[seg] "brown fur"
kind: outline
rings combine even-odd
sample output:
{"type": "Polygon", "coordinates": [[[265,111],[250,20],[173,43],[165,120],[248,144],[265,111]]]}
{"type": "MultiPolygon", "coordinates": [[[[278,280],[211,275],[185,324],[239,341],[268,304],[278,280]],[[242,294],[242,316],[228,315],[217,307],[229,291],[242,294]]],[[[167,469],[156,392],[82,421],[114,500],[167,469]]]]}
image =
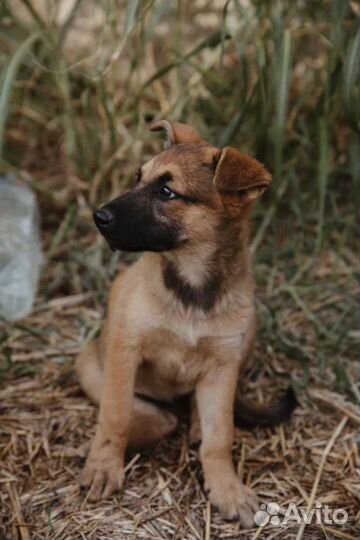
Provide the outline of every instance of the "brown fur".
{"type": "Polygon", "coordinates": [[[162,206],[156,218],[179,233],[180,243],[177,249],[160,253],[144,253],[136,263],[119,275],[112,288],[107,318],[100,339],[90,344],[78,358],[77,367],[82,385],[91,398],[100,403],[99,420],[95,437],[83,472],[82,483],[90,487],[90,500],[108,496],[122,486],[124,478],[124,454],[127,444],[146,444],[171,432],[176,427],[176,418],[152,404],[142,402],[135,393],[163,401],[194,391],[193,425],[192,435],[200,428],[202,441],[200,454],[210,499],[226,518],[239,517],[243,526],[251,526],[257,506],[256,495],[238,479],[232,463],[233,421],[235,395],[242,369],[251,350],[255,332],[254,284],[248,247],[250,203],[260,195],[270,181],[270,175],[257,161],[230,148],[220,150],[204,142],[193,127],[164,121],[153,129],[166,129],[171,146],[142,167],[140,180],[134,190],[140,190],[167,174],[172,189],[185,197],[162,206]]]}

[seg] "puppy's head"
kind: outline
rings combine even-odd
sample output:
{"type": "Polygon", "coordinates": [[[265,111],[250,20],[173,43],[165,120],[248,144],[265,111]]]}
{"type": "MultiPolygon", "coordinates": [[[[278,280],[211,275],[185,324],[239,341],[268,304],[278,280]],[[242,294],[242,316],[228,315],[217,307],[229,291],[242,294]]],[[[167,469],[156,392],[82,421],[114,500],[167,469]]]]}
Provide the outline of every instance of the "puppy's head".
{"type": "Polygon", "coordinates": [[[97,226],[112,248],[127,251],[150,251],[159,252],[178,249],[185,245],[197,245],[213,242],[220,232],[225,235],[227,228],[245,218],[250,204],[264,192],[272,177],[260,163],[230,147],[220,150],[203,141],[198,132],[190,126],[168,121],[159,121],[150,128],[154,131],[165,130],[167,137],[167,148],[140,168],[136,174],[136,183],[129,192],[105,205],[95,212],[94,217],[97,226]]]}

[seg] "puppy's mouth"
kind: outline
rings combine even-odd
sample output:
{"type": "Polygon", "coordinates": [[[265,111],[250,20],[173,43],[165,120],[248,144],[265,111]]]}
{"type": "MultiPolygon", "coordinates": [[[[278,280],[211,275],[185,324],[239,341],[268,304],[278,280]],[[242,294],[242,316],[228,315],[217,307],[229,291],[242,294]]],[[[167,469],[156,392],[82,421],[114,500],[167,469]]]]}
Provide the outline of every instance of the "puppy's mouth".
{"type": "Polygon", "coordinates": [[[141,252],[145,251],[162,252],[176,249],[181,242],[181,234],[178,227],[157,220],[150,208],[134,204],[128,196],[124,196],[98,209],[94,214],[94,220],[97,227],[106,240],[113,251],[141,252]]]}
{"type": "Polygon", "coordinates": [[[103,234],[110,248],[114,252],[120,251],[129,252],[142,252],[146,251],[157,252],[163,252],[173,250],[177,248],[178,244],[174,242],[169,238],[168,241],[160,240],[156,237],[152,238],[149,238],[147,242],[135,242],[130,240],[118,242],[119,241],[110,240],[103,234]]]}

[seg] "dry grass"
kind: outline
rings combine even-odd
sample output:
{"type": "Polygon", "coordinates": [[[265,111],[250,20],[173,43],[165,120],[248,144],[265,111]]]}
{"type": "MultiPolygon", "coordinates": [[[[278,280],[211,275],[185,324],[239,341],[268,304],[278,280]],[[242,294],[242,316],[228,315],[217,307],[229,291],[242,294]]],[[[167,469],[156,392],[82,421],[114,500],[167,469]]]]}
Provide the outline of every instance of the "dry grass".
{"type": "MultiPolygon", "coordinates": [[[[3,144],[1,171],[15,171],[31,181],[39,196],[42,210],[44,248],[47,256],[34,313],[16,324],[0,322],[0,540],[57,539],[162,539],[309,538],[360,538],[360,332],[360,264],[358,246],[358,209],[360,193],[358,110],[359,74],[355,63],[359,37],[356,1],[344,9],[344,0],[311,4],[283,1],[274,9],[260,1],[227,2],[228,18],[221,2],[185,2],[166,12],[166,2],[145,2],[146,14],[140,9],[126,17],[122,2],[97,2],[106,8],[106,23],[96,43],[96,55],[87,53],[84,39],[79,48],[68,45],[79,34],[69,25],[63,55],[53,54],[56,32],[52,21],[46,46],[39,43],[25,60],[11,89],[11,105],[6,138],[1,131],[5,120],[0,106],[0,140],[3,144]],[[93,229],[91,207],[126,188],[139,162],[158,150],[161,144],[146,133],[146,115],[166,116],[194,123],[213,142],[238,146],[262,159],[275,173],[274,189],[255,211],[254,241],[260,323],[254,363],[244,382],[250,397],[264,402],[292,380],[302,404],[289,424],[273,430],[237,431],[233,454],[241,477],[255,487],[263,501],[276,502],[284,509],[290,501],[305,508],[316,501],[348,511],[350,520],[343,526],[310,524],[303,531],[296,524],[240,532],[237,524],[226,524],[208,504],[202,489],[197,451],[188,446],[186,418],[175,436],[144,453],[128,456],[128,474],[123,494],[98,504],[89,504],[77,484],[86,443],[93,435],[96,411],[81,392],[73,372],[73,357],[100,328],[110,284],[120,267],[133,259],[111,253],[93,229]],[[119,27],[128,29],[127,42],[119,40],[119,27]],[[231,30],[234,38],[223,40],[227,31],[231,30]]],[[[24,9],[34,26],[5,10],[6,20],[1,33],[0,59],[11,57],[21,42],[45,23],[37,21],[24,9]]],[[[101,13],[90,21],[90,39],[102,24],[101,13]]],[[[13,0],[10,5],[33,5],[30,1],[13,0]]],[[[86,3],[67,2],[82,12],[86,3]]]]}
{"type": "MultiPolygon", "coordinates": [[[[17,325],[4,324],[2,328],[3,352],[12,357],[1,388],[1,428],[0,451],[2,463],[0,481],[1,489],[2,539],[113,539],[132,538],[157,539],[258,538],[259,531],[240,531],[237,525],[227,524],[209,506],[201,486],[201,471],[196,450],[189,448],[185,421],[174,437],[141,454],[129,455],[127,479],[123,494],[98,504],[89,504],[76,480],[83,463],[84,445],[93,435],[96,411],[80,391],[73,372],[73,360],[87,337],[95,332],[101,320],[103,312],[95,292],[74,294],[49,300],[41,293],[35,313],[17,325]]],[[[316,331],[303,310],[293,305],[290,311],[285,301],[277,307],[278,288],[270,276],[266,288],[259,289],[259,311],[262,320],[269,304],[274,306],[283,334],[308,335],[308,340],[303,350],[307,360],[297,361],[290,355],[276,350],[276,333],[259,337],[254,365],[245,382],[250,396],[261,401],[285,385],[290,373],[302,402],[290,424],[273,430],[237,431],[234,456],[240,474],[247,483],[254,486],[264,501],[278,502],[283,509],[291,502],[306,508],[317,473],[319,482],[314,500],[335,508],[345,508],[349,515],[348,524],[341,526],[307,526],[302,538],[359,538],[360,498],[359,454],[360,408],[344,396],[329,362],[321,366],[316,353],[316,331]],[[327,445],[340,421],[345,421],[321,469],[320,464],[327,445]]],[[[313,302],[311,293],[305,300],[311,313],[328,318],[333,306],[359,294],[359,285],[348,276],[348,267],[344,266],[344,273],[337,275],[336,290],[313,302]]],[[[299,525],[279,527],[265,527],[259,538],[295,538],[299,525]]],[[[343,370],[354,392],[358,392],[359,364],[344,355],[343,370]]],[[[59,260],[49,265],[45,273],[42,291],[46,290],[49,278],[60,271],[66,261],[59,260]]],[[[319,261],[314,265],[319,274],[325,273],[331,252],[323,254],[323,268],[319,261]]],[[[278,265],[276,278],[284,287],[289,286],[278,265]]],[[[334,283],[327,277],[322,277],[322,291],[334,283]]]]}

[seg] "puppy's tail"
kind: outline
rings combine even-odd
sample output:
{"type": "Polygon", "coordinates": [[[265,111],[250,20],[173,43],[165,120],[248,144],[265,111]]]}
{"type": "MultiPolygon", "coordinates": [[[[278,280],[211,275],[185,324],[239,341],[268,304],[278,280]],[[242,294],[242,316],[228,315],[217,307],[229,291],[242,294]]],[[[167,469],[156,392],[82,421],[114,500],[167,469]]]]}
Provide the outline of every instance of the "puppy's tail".
{"type": "Polygon", "coordinates": [[[294,410],[299,404],[297,400],[296,395],[292,387],[289,387],[280,399],[267,405],[258,405],[251,403],[242,397],[237,392],[235,403],[235,426],[243,428],[253,428],[258,426],[262,427],[275,426],[289,420],[294,410]]]}

